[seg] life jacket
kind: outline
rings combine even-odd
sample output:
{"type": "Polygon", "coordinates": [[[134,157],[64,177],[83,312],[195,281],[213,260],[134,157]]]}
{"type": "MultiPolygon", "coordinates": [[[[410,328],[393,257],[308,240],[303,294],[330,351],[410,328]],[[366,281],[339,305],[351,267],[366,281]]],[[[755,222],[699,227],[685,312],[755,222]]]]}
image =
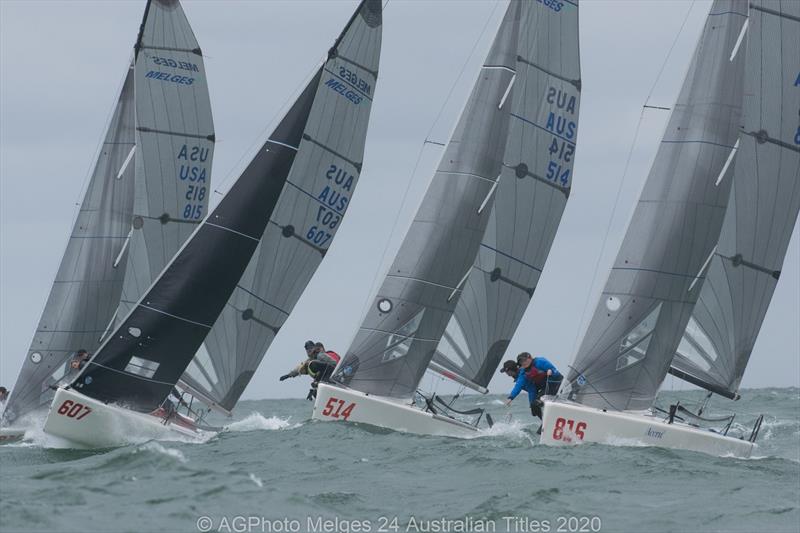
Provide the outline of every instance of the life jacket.
{"type": "Polygon", "coordinates": [[[526,379],[538,385],[542,385],[546,384],[547,378],[547,373],[536,368],[532,364],[530,368],[525,372],[526,379]]]}
{"type": "Polygon", "coordinates": [[[329,350],[325,352],[325,353],[338,364],[340,362],[341,358],[337,353],[331,350],[329,350]]]}

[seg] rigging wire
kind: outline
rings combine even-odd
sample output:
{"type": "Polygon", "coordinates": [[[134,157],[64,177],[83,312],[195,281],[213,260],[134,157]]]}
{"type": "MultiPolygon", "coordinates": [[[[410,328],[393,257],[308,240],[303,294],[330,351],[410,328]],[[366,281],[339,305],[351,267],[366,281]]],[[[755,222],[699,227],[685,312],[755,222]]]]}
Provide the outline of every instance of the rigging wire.
{"type": "MultiPolygon", "coordinates": [[[[661,110],[670,110],[666,107],[649,105],[650,100],[664,72],[666,66],[685,28],[687,22],[697,0],[692,0],[679,29],[664,59],[642,107],[631,145],[629,150],[610,214],[601,246],[594,268],[590,289],[587,294],[581,317],[571,352],[577,356],[577,350],[593,291],[599,271],[599,267],[605,250],[614,220],[614,215],[618,208],[622,190],[627,180],[632,157],[638,141],[640,131],[646,110],[650,109],[661,110]]],[[[573,369],[579,376],[584,370],[573,369]]]]}

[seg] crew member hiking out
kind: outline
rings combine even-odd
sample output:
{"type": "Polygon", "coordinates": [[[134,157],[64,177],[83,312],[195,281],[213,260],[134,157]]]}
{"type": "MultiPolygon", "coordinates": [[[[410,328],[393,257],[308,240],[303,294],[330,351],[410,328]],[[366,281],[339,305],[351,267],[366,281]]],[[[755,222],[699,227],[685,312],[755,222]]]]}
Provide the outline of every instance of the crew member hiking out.
{"type": "Polygon", "coordinates": [[[513,360],[506,360],[503,365],[500,372],[508,375],[514,379],[515,384],[508,396],[506,405],[510,406],[512,402],[523,390],[527,392],[532,415],[537,417],[542,418],[541,401],[537,400],[537,391],[536,384],[528,378],[524,370],[513,360]]]}
{"type": "Polygon", "coordinates": [[[337,365],[314,359],[309,359],[299,364],[294,370],[278,378],[281,381],[302,375],[307,375],[312,378],[311,388],[307,396],[307,400],[313,400],[316,396],[317,386],[320,381],[328,381],[336,366],[337,365]]]}
{"type": "Polygon", "coordinates": [[[329,350],[326,351],[324,345],[320,342],[315,343],[316,353],[316,359],[319,361],[326,362],[334,365],[334,366],[338,364],[341,358],[335,351],[329,350]]]}
{"type": "Polygon", "coordinates": [[[536,386],[537,390],[537,396],[554,395],[557,393],[563,379],[562,375],[550,361],[543,357],[533,357],[529,352],[522,352],[517,357],[517,363],[524,371],[528,380],[533,382],[536,386]]]}

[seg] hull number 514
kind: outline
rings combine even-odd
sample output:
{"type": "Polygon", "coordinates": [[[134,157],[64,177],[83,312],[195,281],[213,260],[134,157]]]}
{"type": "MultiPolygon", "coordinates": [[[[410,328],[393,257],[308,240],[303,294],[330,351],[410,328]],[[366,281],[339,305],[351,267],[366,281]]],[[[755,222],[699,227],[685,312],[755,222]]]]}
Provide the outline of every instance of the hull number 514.
{"type": "Polygon", "coordinates": [[[348,420],[355,406],[355,403],[351,403],[345,407],[346,403],[345,401],[334,397],[330,397],[327,402],[321,415],[333,418],[348,420]]]}

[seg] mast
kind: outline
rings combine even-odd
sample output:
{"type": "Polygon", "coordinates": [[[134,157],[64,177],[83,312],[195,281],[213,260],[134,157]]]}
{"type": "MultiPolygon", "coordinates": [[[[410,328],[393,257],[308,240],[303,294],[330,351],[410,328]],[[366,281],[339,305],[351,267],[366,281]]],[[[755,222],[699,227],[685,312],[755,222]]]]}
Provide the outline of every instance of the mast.
{"type": "Polygon", "coordinates": [[[322,83],[326,90],[320,92],[305,133],[306,147],[296,158],[276,205],[274,213],[253,257],[205,342],[207,354],[201,352],[188,367],[182,380],[227,410],[232,409],[248,384],[274,338],[286,320],[325,256],[347,211],[361,172],[369,117],[378,75],[382,28],[382,8],[379,0],[362,1],[331,49],[322,71],[322,83]]]}
{"type": "MultiPolygon", "coordinates": [[[[331,147],[318,142],[330,128],[355,128],[360,116],[352,100],[352,93],[329,80],[329,59],[311,80],[259,152],[213,211],[207,216],[116,328],[72,385],[82,393],[102,401],[121,403],[134,410],[146,412],[159,406],[179,380],[233,294],[265,233],[277,225],[280,235],[288,234],[310,246],[312,237],[289,231],[285,221],[292,220],[279,204],[282,192],[289,187],[298,189],[302,195],[311,194],[304,182],[289,184],[289,177],[301,177],[310,159],[330,156],[331,147]]],[[[250,318],[256,316],[254,311],[246,314],[250,318]]]]}
{"type": "Polygon", "coordinates": [[[717,180],[735,147],[741,120],[742,84],[744,73],[744,54],[732,54],[747,17],[747,4],[731,0],[716,0],[712,6],[682,88],[627,232],[568,378],[572,388],[571,397],[581,403],[602,409],[643,410],[651,407],[699,295],[704,269],[718,239],[730,190],[730,180],[717,180]]]}
{"type": "Polygon", "coordinates": [[[738,398],[738,388],[779,278],[787,249],[800,209],[800,60],[800,4],[792,1],[771,2],[751,1],[747,32],[744,85],[743,126],[739,135],[735,169],[721,178],[732,181],[732,189],[720,237],[697,302],[670,369],[671,374],[733,400],[738,398]]]}
{"type": "Polygon", "coordinates": [[[392,397],[407,398],[413,394],[432,357],[458,300],[461,290],[459,282],[471,268],[491,213],[492,193],[503,164],[509,119],[507,110],[498,105],[509,90],[515,73],[518,32],[522,2],[512,2],[509,7],[456,128],[421,205],[398,253],[335,377],[356,390],[392,397]],[[489,209],[477,209],[485,200],[489,209]]]}
{"type": "Polygon", "coordinates": [[[114,314],[120,298],[125,265],[115,265],[115,260],[123,250],[123,244],[129,231],[134,195],[134,172],[128,156],[134,148],[134,120],[133,71],[131,65],[128,69],[97,160],[44,309],[3,415],[3,422],[7,423],[49,404],[54,393],[50,388],[65,376],[70,357],[79,349],[94,351],[114,314]]]}
{"type": "Polygon", "coordinates": [[[554,238],[572,186],[572,168],[575,156],[580,96],[580,71],[577,6],[566,2],[558,12],[543,5],[523,7],[512,94],[507,96],[502,106],[509,110],[510,120],[502,169],[493,196],[490,219],[478,253],[466,279],[454,313],[439,344],[430,369],[436,371],[444,369],[461,377],[464,385],[479,391],[485,391],[532,298],[554,238]]]}

